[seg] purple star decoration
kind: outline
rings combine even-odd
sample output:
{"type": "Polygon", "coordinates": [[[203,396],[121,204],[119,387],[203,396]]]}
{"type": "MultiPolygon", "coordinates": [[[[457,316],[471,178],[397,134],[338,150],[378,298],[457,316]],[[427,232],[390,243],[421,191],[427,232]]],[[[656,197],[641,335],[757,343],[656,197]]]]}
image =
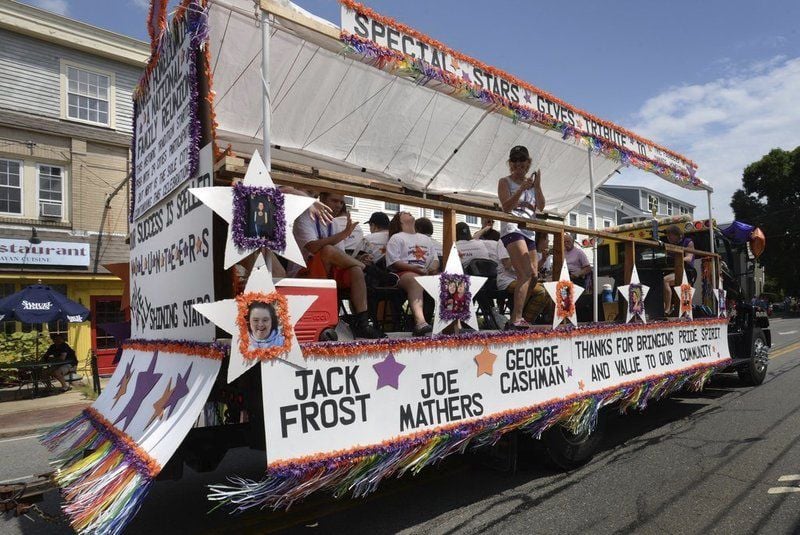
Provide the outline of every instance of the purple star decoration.
{"type": "Polygon", "coordinates": [[[152,390],[163,374],[154,372],[159,350],[155,350],[152,359],[147,370],[137,374],[134,392],[132,396],[125,407],[114,422],[115,427],[118,422],[125,420],[122,430],[125,431],[129,424],[135,417],[144,399],[152,390]]]}
{"type": "Polygon", "coordinates": [[[179,375],[174,388],[164,408],[170,408],[167,416],[169,418],[180,400],[188,394],[189,390],[188,385],[188,380],[193,366],[193,362],[186,371],[184,375],[179,375]]]}
{"type": "Polygon", "coordinates": [[[374,370],[378,376],[377,389],[379,389],[385,386],[390,386],[397,390],[399,386],[399,376],[405,368],[406,366],[396,361],[393,354],[389,352],[389,355],[382,361],[373,365],[374,370]]]}
{"type": "Polygon", "coordinates": [[[283,252],[286,247],[286,226],[284,206],[284,196],[277,188],[250,186],[239,183],[233,186],[233,207],[232,236],[234,244],[240,249],[253,250],[264,247],[272,251],[283,252]],[[269,236],[259,236],[251,226],[255,224],[250,207],[250,199],[262,197],[273,209],[272,213],[273,225],[269,236]]]}
{"type": "Polygon", "coordinates": [[[571,367],[568,367],[566,370],[567,375],[568,377],[572,377],[573,373],[573,371],[571,367]]]}

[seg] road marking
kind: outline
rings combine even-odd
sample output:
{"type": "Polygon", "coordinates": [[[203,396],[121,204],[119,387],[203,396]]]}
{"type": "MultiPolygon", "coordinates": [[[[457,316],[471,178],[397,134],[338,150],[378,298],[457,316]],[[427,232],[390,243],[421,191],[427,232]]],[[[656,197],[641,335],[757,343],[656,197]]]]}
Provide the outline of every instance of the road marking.
{"type": "Polygon", "coordinates": [[[29,435],[4,439],[0,439],[0,443],[3,443],[10,442],[35,438],[37,438],[41,435],[35,434],[33,435],[29,435]]]}
{"type": "Polygon", "coordinates": [[[787,481],[795,481],[800,480],[800,474],[792,474],[790,475],[786,475],[779,477],[778,481],[780,482],[787,481]]]}
{"type": "Polygon", "coordinates": [[[776,334],[781,335],[787,335],[794,334],[798,332],[798,330],[792,330],[790,331],[783,332],[779,332],[776,334]]]}
{"type": "Polygon", "coordinates": [[[772,494],[791,493],[800,492],[800,487],[773,487],[768,490],[768,494],[772,494]]]}
{"type": "Polygon", "coordinates": [[[769,359],[773,359],[783,355],[791,352],[797,349],[800,349],[800,341],[795,343],[774,352],[769,355],[769,359]]]}
{"type": "Polygon", "coordinates": [[[0,481],[0,485],[2,485],[14,483],[25,480],[34,478],[35,477],[32,473],[31,475],[23,476],[16,478],[0,481]]]}

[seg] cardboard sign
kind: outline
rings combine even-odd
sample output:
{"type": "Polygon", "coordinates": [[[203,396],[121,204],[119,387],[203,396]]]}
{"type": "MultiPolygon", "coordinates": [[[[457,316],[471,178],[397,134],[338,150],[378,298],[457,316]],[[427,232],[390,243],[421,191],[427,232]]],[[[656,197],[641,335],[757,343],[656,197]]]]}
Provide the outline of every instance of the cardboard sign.
{"type": "Polygon", "coordinates": [[[132,338],[191,340],[198,341],[213,341],[216,327],[192,308],[192,304],[214,302],[213,281],[212,211],[188,192],[189,188],[211,186],[213,181],[212,160],[212,146],[209,144],[201,150],[199,173],[166,199],[134,223],[131,235],[131,318],[132,338]]]}
{"type": "Polygon", "coordinates": [[[262,364],[268,463],[296,462],[311,455],[317,458],[389,442],[415,433],[489,418],[511,410],[558,402],[570,396],[585,395],[688,370],[698,365],[708,365],[728,358],[727,323],[717,320],[704,321],[606,329],[602,332],[555,332],[520,335],[515,342],[491,343],[491,338],[462,339],[457,346],[415,345],[411,342],[396,344],[392,350],[341,357],[306,358],[306,368],[292,367],[280,362],[262,364]]]}

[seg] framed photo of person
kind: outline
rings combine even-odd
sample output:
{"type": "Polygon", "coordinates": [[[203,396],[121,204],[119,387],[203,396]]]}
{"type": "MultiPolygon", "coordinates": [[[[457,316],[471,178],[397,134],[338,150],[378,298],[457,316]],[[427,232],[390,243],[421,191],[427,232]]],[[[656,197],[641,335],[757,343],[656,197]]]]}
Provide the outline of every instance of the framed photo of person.
{"type": "Polygon", "coordinates": [[[236,297],[238,313],[237,322],[239,329],[239,348],[242,355],[247,359],[270,360],[287,353],[291,349],[292,337],[292,327],[288,315],[288,305],[285,297],[278,293],[248,292],[236,297]]]}
{"type": "Polygon", "coordinates": [[[448,273],[442,273],[440,276],[440,292],[439,315],[442,320],[450,322],[457,320],[468,321],[471,317],[471,311],[470,304],[472,300],[470,289],[469,275],[464,275],[448,273]]]}
{"type": "Polygon", "coordinates": [[[277,188],[271,187],[248,186],[240,183],[233,187],[234,194],[233,219],[233,241],[239,249],[255,250],[263,247],[273,251],[281,252],[285,250],[286,244],[286,226],[283,195],[277,188]]]}

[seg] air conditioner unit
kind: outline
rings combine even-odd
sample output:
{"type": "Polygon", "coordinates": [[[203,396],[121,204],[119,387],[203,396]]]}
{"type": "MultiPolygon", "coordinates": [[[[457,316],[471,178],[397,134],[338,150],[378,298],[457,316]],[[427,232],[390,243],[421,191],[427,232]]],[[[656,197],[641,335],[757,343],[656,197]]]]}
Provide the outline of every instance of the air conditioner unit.
{"type": "Polygon", "coordinates": [[[62,218],[62,204],[52,202],[40,201],[40,216],[47,218],[62,218]]]}

